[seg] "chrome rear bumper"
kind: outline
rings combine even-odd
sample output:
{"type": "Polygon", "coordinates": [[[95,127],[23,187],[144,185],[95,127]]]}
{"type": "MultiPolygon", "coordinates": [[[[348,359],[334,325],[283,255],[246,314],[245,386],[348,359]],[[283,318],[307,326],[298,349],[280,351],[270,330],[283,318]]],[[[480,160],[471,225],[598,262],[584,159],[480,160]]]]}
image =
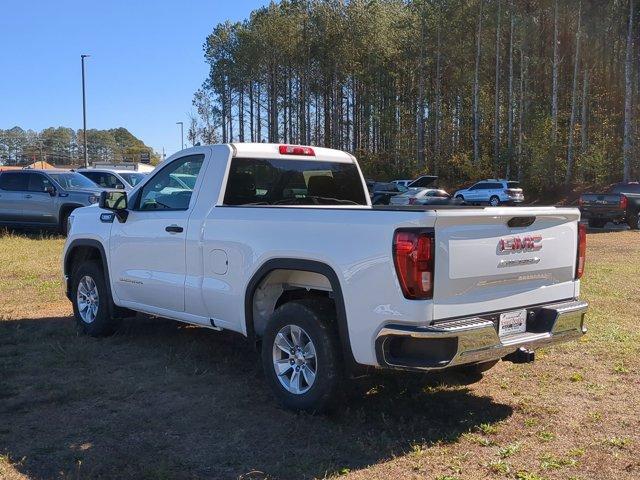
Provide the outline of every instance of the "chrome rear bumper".
{"type": "Polygon", "coordinates": [[[378,363],[383,367],[425,371],[442,369],[460,365],[486,362],[502,358],[522,348],[532,350],[545,346],[578,338],[586,333],[584,318],[588,308],[587,302],[576,300],[564,302],[527,307],[527,325],[526,332],[499,337],[498,333],[497,318],[501,312],[465,318],[437,321],[428,326],[413,326],[394,324],[386,324],[377,335],[375,344],[378,363]]]}

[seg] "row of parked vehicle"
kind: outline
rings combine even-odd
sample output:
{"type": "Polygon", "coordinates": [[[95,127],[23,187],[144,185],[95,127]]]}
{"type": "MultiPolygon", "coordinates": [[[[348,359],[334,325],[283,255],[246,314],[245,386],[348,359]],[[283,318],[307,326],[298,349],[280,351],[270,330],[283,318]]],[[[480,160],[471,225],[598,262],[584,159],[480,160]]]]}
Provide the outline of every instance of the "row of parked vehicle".
{"type": "Polygon", "coordinates": [[[492,206],[498,206],[504,204],[513,205],[524,201],[523,191],[518,182],[501,179],[489,179],[480,181],[467,188],[456,191],[452,196],[447,191],[436,186],[437,176],[424,175],[414,180],[395,180],[390,183],[367,181],[373,205],[393,205],[398,206],[421,205],[457,205],[462,204],[475,205],[486,204],[492,206]]]}
{"type": "MultiPolygon", "coordinates": [[[[0,171],[0,225],[15,227],[34,227],[58,229],[62,234],[67,232],[69,215],[76,208],[98,203],[102,191],[117,190],[130,190],[145,177],[145,173],[128,170],[106,169],[82,169],[76,170],[27,168],[29,169],[0,171]]],[[[177,184],[181,179],[175,179],[177,184]]]]}

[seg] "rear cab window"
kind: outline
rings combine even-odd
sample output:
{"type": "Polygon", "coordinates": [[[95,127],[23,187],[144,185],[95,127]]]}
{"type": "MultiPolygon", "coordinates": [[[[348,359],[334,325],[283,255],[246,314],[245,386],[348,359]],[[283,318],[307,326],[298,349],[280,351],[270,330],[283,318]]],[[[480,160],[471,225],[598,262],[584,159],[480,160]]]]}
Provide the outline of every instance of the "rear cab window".
{"type": "Polygon", "coordinates": [[[224,198],[224,204],[232,206],[253,205],[281,206],[304,205],[367,205],[364,189],[358,169],[354,163],[316,160],[265,159],[251,158],[232,158],[224,198]]]}

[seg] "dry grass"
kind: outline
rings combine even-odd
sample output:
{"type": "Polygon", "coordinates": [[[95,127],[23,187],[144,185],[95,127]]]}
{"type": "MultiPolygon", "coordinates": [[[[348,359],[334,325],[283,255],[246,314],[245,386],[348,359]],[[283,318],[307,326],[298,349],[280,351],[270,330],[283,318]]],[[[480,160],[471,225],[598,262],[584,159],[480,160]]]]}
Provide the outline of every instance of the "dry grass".
{"type": "Polygon", "coordinates": [[[99,340],[77,335],[59,277],[60,238],[16,235],[0,236],[0,479],[86,478],[320,478],[338,476],[355,479],[626,479],[640,479],[640,336],[638,332],[640,243],[639,232],[589,234],[588,270],[583,283],[583,297],[592,302],[588,322],[590,333],[581,341],[540,352],[534,365],[499,364],[479,383],[469,386],[456,384],[454,377],[432,379],[415,389],[415,381],[404,378],[371,380],[367,394],[358,389],[341,411],[329,416],[296,415],[276,407],[262,380],[257,356],[240,338],[144,317],[129,321],[117,336],[99,340]]]}

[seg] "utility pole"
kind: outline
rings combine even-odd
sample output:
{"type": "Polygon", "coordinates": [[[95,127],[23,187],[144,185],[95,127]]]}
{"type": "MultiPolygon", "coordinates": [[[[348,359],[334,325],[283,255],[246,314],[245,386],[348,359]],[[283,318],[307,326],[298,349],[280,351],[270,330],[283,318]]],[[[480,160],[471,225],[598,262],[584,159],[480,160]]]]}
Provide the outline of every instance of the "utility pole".
{"type": "Polygon", "coordinates": [[[86,104],[85,81],[85,58],[91,56],[86,54],[81,54],[82,76],[82,89],[83,111],[83,131],[84,153],[84,167],[87,168],[89,167],[88,158],[87,141],[86,132],[86,104]]]}
{"type": "Polygon", "coordinates": [[[183,123],[184,122],[180,121],[175,123],[178,125],[180,125],[181,133],[181,149],[184,149],[184,140],[183,127],[183,123]]]}

